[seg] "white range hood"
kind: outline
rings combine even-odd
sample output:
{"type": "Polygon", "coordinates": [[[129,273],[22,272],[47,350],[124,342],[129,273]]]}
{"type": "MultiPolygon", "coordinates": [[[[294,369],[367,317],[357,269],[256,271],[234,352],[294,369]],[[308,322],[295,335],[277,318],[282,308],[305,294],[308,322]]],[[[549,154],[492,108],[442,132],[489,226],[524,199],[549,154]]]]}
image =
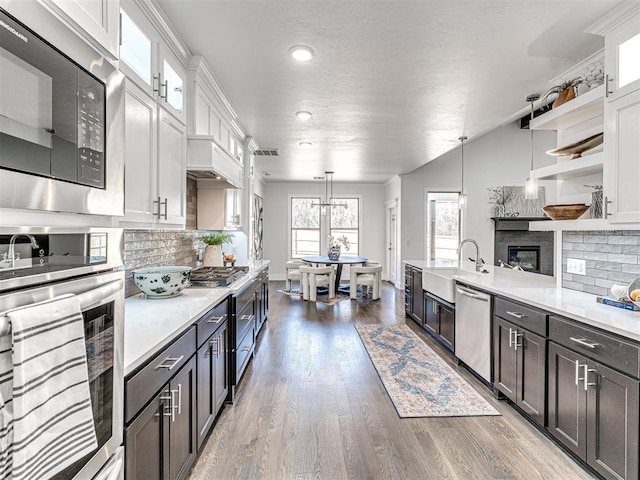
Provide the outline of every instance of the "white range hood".
{"type": "Polygon", "coordinates": [[[187,171],[192,176],[201,179],[210,179],[220,184],[218,188],[242,188],[243,169],[241,164],[227,152],[217,139],[212,136],[197,135],[188,137],[188,150],[187,171]]]}

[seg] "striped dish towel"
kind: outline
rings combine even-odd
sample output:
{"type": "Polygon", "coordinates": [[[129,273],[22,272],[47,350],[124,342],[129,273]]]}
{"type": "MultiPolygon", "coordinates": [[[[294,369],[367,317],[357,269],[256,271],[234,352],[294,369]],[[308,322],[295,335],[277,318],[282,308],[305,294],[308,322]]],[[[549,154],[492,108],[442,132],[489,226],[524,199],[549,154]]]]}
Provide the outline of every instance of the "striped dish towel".
{"type": "Polygon", "coordinates": [[[83,319],[78,298],[74,296],[63,296],[10,311],[5,314],[10,318],[13,349],[12,423],[13,439],[10,443],[11,479],[16,480],[49,478],[97,448],[88,379],[83,319]]]}

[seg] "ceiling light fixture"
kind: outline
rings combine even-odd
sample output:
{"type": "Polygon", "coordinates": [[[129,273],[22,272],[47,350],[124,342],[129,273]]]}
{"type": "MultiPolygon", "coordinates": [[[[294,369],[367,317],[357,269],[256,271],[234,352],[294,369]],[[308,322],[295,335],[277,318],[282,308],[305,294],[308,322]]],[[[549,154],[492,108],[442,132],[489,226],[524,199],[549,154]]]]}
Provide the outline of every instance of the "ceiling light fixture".
{"type": "Polygon", "coordinates": [[[530,136],[530,148],[531,152],[530,171],[525,184],[525,199],[530,200],[538,199],[538,183],[536,178],[532,174],[534,163],[534,154],[533,131],[531,123],[534,118],[534,102],[540,98],[540,94],[533,94],[526,97],[526,101],[531,103],[531,111],[529,124],[530,136]]]}
{"type": "Polygon", "coordinates": [[[312,143],[307,141],[301,141],[303,142],[299,142],[299,146],[304,148],[308,148],[312,146],[312,143]]]}
{"type": "Polygon", "coordinates": [[[294,60],[301,62],[307,62],[311,60],[314,56],[314,52],[312,48],[307,46],[302,45],[298,45],[293,47],[289,50],[289,53],[294,60]]]}
{"type": "Polygon", "coordinates": [[[308,111],[299,111],[294,115],[300,120],[306,121],[311,119],[312,117],[312,113],[308,111]]]}
{"type": "Polygon", "coordinates": [[[466,197],[466,193],[464,191],[464,142],[469,138],[466,136],[461,136],[457,139],[461,142],[461,190],[459,194],[458,203],[459,208],[466,208],[467,201],[466,197]]]}
{"type": "Polygon", "coordinates": [[[321,207],[321,214],[324,215],[326,214],[326,208],[329,207],[333,208],[336,207],[340,207],[347,208],[347,203],[337,203],[333,197],[333,171],[325,171],[325,200],[319,203],[312,203],[311,206],[316,206],[321,207]]]}

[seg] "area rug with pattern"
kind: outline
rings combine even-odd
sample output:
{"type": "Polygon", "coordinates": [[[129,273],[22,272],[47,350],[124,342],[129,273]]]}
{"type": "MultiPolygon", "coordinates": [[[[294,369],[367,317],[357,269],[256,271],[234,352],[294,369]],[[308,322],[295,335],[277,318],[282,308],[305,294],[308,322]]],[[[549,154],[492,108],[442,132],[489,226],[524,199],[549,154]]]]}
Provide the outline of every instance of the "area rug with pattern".
{"type": "Polygon", "coordinates": [[[398,324],[395,325],[356,325],[355,327],[400,417],[432,417],[501,415],[483,397],[406,325],[398,324]]]}

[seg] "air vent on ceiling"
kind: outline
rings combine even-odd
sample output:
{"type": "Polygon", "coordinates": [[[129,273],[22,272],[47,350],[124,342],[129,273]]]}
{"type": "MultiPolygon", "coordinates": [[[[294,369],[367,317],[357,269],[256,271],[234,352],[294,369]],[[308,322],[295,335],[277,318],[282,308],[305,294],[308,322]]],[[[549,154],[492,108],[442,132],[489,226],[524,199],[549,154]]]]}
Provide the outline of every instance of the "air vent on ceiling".
{"type": "Polygon", "coordinates": [[[266,148],[264,149],[258,149],[253,152],[255,156],[279,156],[279,149],[275,148],[266,148]]]}

